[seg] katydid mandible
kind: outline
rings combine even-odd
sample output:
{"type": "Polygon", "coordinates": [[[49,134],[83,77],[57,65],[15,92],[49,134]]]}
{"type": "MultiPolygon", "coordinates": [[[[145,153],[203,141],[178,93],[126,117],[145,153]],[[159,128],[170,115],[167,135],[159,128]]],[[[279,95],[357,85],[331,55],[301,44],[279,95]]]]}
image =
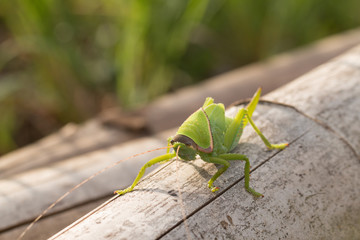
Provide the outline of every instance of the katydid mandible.
{"type": "Polygon", "coordinates": [[[170,153],[170,148],[168,148],[167,153],[152,159],[143,166],[131,186],[123,190],[118,190],[113,193],[121,195],[132,191],[144,174],[146,169],[154,164],[169,161],[177,155],[183,160],[188,161],[195,160],[197,156],[206,162],[223,165],[212,177],[208,182],[208,187],[213,193],[220,189],[213,186],[214,181],[227,170],[230,165],[229,160],[238,160],[245,161],[244,173],[245,183],[245,189],[255,197],[264,196],[250,187],[249,183],[250,179],[250,163],[248,158],[244,155],[233,153],[230,152],[236,147],[243,132],[244,127],[249,123],[260,137],[266,146],[270,149],[283,149],[288,145],[287,143],[275,144],[271,144],[256,126],[251,117],[259,100],[261,93],[261,88],[259,88],[246,108],[240,109],[234,118],[226,117],[224,105],[220,103],[216,104],[212,98],[208,97],[201,108],[188,117],[178,130],[175,136],[168,139],[168,146],[173,146],[173,152],[170,153]]]}

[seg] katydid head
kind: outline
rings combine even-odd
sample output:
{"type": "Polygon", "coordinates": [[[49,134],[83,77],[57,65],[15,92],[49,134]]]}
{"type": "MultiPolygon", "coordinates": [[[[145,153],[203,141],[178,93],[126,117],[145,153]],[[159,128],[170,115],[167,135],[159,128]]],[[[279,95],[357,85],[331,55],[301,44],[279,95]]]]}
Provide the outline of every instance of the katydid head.
{"type": "Polygon", "coordinates": [[[173,146],[174,151],[177,152],[179,157],[184,160],[194,160],[196,156],[197,150],[197,146],[195,142],[187,136],[177,134],[174,138],[173,137],[170,141],[170,142],[173,146]]]}
{"type": "Polygon", "coordinates": [[[185,150],[181,150],[179,151],[179,155],[182,159],[187,160],[194,160],[197,153],[197,152],[210,153],[213,151],[213,147],[212,136],[210,136],[210,146],[206,148],[204,148],[200,146],[191,138],[185,135],[179,134],[178,134],[174,137],[169,139],[170,143],[174,146],[175,153],[177,150],[177,146],[181,143],[182,147],[186,148],[185,150]]]}

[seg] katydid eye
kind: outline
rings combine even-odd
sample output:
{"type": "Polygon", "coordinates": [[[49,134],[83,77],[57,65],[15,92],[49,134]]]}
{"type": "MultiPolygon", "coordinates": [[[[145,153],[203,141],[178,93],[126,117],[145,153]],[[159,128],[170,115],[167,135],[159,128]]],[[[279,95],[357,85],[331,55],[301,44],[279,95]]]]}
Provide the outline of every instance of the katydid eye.
{"type": "Polygon", "coordinates": [[[184,135],[178,134],[171,140],[171,144],[173,144],[175,142],[179,142],[185,144],[185,145],[194,149],[198,148],[197,147],[197,144],[190,138],[184,135]]]}

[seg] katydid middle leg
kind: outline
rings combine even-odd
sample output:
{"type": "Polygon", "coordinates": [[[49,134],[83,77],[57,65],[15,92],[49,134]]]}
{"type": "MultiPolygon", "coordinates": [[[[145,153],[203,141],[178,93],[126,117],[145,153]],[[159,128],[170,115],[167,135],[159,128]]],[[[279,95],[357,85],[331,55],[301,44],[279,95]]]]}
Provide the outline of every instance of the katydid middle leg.
{"type": "Polygon", "coordinates": [[[146,168],[147,168],[157,163],[163,162],[173,158],[176,156],[176,153],[168,153],[154,158],[149,161],[142,167],[133,183],[132,184],[131,186],[123,190],[117,190],[113,192],[120,195],[122,195],[128,192],[131,192],[136,185],[142,177],[144,175],[146,168]]]}
{"type": "Polygon", "coordinates": [[[250,178],[250,163],[248,158],[244,155],[232,153],[228,153],[226,154],[222,154],[216,157],[207,157],[206,161],[211,163],[220,164],[224,166],[218,170],[209,181],[208,183],[208,187],[210,188],[212,192],[219,190],[219,188],[217,187],[213,187],[213,182],[221,175],[227,170],[230,165],[231,164],[227,161],[230,160],[238,160],[245,161],[244,175],[245,181],[245,189],[255,197],[259,197],[263,196],[262,194],[257,192],[249,186],[250,178]]]}
{"type": "Polygon", "coordinates": [[[245,155],[233,153],[229,153],[225,154],[222,154],[217,157],[227,160],[238,160],[245,161],[244,174],[245,185],[245,189],[254,196],[256,197],[260,197],[264,196],[262,194],[257,192],[253,189],[251,188],[249,184],[250,180],[250,164],[249,159],[245,155]]]}
{"type": "Polygon", "coordinates": [[[218,170],[212,177],[209,181],[208,184],[209,189],[213,192],[215,192],[219,190],[219,188],[217,187],[213,187],[213,182],[222,174],[227,170],[230,165],[231,164],[227,161],[221,158],[217,157],[209,157],[203,160],[210,163],[219,164],[223,165],[223,167],[218,170]]]}

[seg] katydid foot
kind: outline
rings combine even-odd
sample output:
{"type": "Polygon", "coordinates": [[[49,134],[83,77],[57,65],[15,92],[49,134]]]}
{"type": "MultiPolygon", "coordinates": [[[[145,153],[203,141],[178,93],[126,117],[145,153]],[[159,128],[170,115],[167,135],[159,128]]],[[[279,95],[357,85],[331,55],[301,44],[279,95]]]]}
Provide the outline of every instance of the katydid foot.
{"type": "Polygon", "coordinates": [[[247,190],[245,191],[247,191],[253,195],[254,197],[259,198],[259,197],[263,198],[265,196],[262,194],[257,192],[253,189],[249,187],[245,189],[247,190]]]}
{"type": "Polygon", "coordinates": [[[287,143],[282,143],[280,144],[270,144],[272,145],[268,146],[268,149],[272,150],[273,149],[282,149],[280,150],[284,149],[290,145],[287,143]]]}
{"type": "Polygon", "coordinates": [[[118,190],[114,191],[114,194],[123,195],[129,192],[133,191],[133,188],[129,187],[123,190],[118,190]]]}
{"type": "Polygon", "coordinates": [[[215,192],[219,190],[221,188],[217,187],[213,187],[212,184],[208,183],[208,188],[212,191],[210,192],[215,192]]]}

